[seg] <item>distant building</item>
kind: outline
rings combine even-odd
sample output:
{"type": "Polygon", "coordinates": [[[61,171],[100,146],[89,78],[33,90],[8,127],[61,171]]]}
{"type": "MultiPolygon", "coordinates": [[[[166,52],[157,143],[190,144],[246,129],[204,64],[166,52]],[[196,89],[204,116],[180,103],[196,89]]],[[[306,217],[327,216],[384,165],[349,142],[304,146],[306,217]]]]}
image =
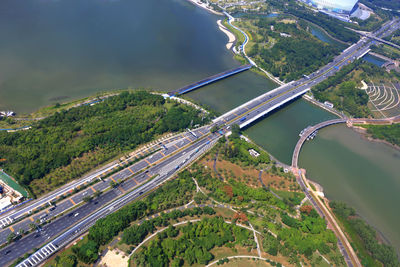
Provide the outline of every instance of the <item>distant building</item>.
{"type": "Polygon", "coordinates": [[[358,1],[359,0],[305,0],[302,2],[305,2],[321,10],[332,12],[346,14],[351,14],[356,5],[358,1]]]}
{"type": "Polygon", "coordinates": [[[254,149],[251,149],[247,151],[251,154],[250,155],[257,158],[259,155],[260,157],[260,153],[259,153],[255,150],[254,149]]]}
{"type": "Polygon", "coordinates": [[[0,199],[0,212],[1,212],[12,206],[11,199],[11,198],[7,196],[8,197],[4,197],[0,199]]]}
{"type": "Polygon", "coordinates": [[[348,22],[352,22],[350,17],[356,17],[363,20],[367,19],[370,15],[371,10],[367,10],[367,8],[363,5],[358,3],[358,0],[298,0],[316,8],[321,12],[340,20],[348,22]]]}

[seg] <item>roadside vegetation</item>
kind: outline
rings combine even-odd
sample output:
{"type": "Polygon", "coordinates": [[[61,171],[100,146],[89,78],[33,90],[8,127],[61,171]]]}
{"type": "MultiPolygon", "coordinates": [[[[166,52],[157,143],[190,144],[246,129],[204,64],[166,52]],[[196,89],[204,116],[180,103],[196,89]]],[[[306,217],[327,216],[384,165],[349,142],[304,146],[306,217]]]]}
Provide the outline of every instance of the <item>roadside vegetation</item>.
{"type": "Polygon", "coordinates": [[[80,176],[101,164],[125,152],[133,150],[141,144],[148,142],[165,133],[179,131],[192,125],[201,124],[208,122],[208,115],[203,114],[192,107],[174,102],[165,101],[162,96],[154,95],[144,91],[136,91],[134,92],[124,92],[118,95],[110,97],[93,106],[85,105],[58,112],[42,120],[33,123],[30,130],[11,133],[0,132],[0,154],[5,155],[6,161],[0,163],[0,167],[13,176],[23,185],[29,188],[36,197],[43,194],[80,176]]]}
{"type": "Polygon", "coordinates": [[[394,60],[398,60],[400,57],[400,50],[392,47],[388,45],[384,44],[379,44],[377,45],[372,45],[371,48],[372,52],[374,52],[382,55],[394,60]]]}
{"type": "Polygon", "coordinates": [[[356,214],[354,209],[341,202],[331,201],[330,206],[345,228],[346,232],[351,239],[352,244],[360,258],[361,264],[364,266],[391,266],[393,267],[400,266],[399,260],[393,247],[383,243],[379,239],[375,230],[356,214]]]}
{"type": "Polygon", "coordinates": [[[335,75],[312,87],[312,92],[315,98],[321,102],[329,101],[329,102],[333,103],[336,109],[343,111],[349,115],[360,118],[363,117],[370,117],[372,114],[368,105],[369,98],[365,91],[359,89],[361,86],[361,81],[363,80],[367,83],[373,81],[377,82],[382,81],[390,81],[397,77],[392,73],[387,73],[382,69],[370,63],[368,63],[362,60],[358,60],[344,67],[335,75]]]}
{"type": "Polygon", "coordinates": [[[394,124],[392,125],[359,125],[362,127],[367,129],[367,133],[371,135],[371,138],[384,140],[394,145],[400,146],[400,124],[394,124]]]}

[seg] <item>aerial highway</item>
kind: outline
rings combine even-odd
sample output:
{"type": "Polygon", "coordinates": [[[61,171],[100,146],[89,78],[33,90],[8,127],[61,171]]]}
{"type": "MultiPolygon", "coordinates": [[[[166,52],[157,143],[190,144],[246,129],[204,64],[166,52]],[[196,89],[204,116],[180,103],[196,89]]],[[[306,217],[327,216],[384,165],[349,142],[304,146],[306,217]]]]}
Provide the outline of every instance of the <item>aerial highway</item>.
{"type": "MultiPolygon", "coordinates": [[[[71,209],[83,202],[84,198],[92,196],[97,191],[101,192],[110,187],[110,181],[117,182],[122,181],[139,172],[145,169],[152,164],[165,157],[173,153],[177,150],[207,133],[208,133],[208,127],[203,127],[171,137],[156,145],[159,150],[154,150],[152,154],[145,158],[104,179],[100,179],[99,173],[103,174],[105,170],[109,171],[112,168],[119,167],[121,163],[112,165],[102,169],[88,176],[94,181],[97,182],[78,192],[73,194],[75,188],[80,185],[85,185],[81,181],[87,181],[88,177],[80,180],[76,183],[72,183],[62,189],[48,195],[22,208],[6,214],[7,218],[12,218],[4,228],[0,230],[0,244],[7,243],[7,238],[12,232],[16,233],[22,230],[26,232],[30,229],[33,223],[39,225],[53,218],[62,214],[66,211],[71,209]],[[63,195],[72,192],[71,196],[59,201],[55,204],[47,207],[39,212],[30,214],[31,210],[36,209],[45,205],[63,195]],[[22,217],[24,219],[18,219],[22,217]]],[[[140,179],[138,180],[133,180],[134,186],[144,182],[140,179]]],[[[149,172],[146,172],[146,178],[149,178],[149,172]]]]}
{"type": "MultiPolygon", "coordinates": [[[[44,246],[18,266],[34,266],[42,262],[57,250],[70,242],[80,235],[98,219],[105,216],[159,186],[185,165],[194,160],[204,152],[234,124],[244,127],[264,116],[271,111],[305,93],[314,85],[335,74],[339,69],[353,61],[365,53],[374,41],[365,37],[358,42],[345,50],[330,63],[313,73],[297,81],[284,85],[266,93],[238,107],[215,119],[213,124],[220,127],[222,131],[213,134],[209,132],[212,125],[202,129],[197,137],[190,133],[176,146],[174,151],[160,151],[141,161],[143,165],[138,169],[127,168],[117,174],[126,179],[121,185],[104,193],[91,202],[85,203],[45,225],[37,232],[32,233],[0,250],[0,266],[6,265],[28,252],[37,247],[44,246]],[[138,174],[136,173],[146,169],[146,171],[138,174]],[[62,233],[64,229],[68,230],[62,233]]],[[[383,28],[374,33],[377,37],[382,37],[399,28],[400,24],[397,20],[384,25],[383,28]]],[[[83,198],[82,193],[78,195],[83,198]]]]}
{"type": "Polygon", "coordinates": [[[170,157],[151,167],[147,170],[153,178],[137,187],[134,186],[134,180],[139,181],[143,181],[147,179],[147,173],[141,173],[132,177],[121,185],[127,193],[123,194],[118,187],[106,192],[90,202],[84,204],[68,214],[59,218],[52,222],[42,227],[42,230],[28,235],[24,238],[13,243],[0,251],[0,266],[6,265],[16,258],[47,242],[48,243],[17,266],[35,266],[46,259],[49,256],[79,236],[99,219],[111,213],[132,201],[153,190],[162,184],[178,170],[188,164],[210,148],[221,135],[220,133],[215,133],[201,138],[196,142],[190,144],[170,157]],[[68,230],[59,235],[64,229],[68,230]]]}

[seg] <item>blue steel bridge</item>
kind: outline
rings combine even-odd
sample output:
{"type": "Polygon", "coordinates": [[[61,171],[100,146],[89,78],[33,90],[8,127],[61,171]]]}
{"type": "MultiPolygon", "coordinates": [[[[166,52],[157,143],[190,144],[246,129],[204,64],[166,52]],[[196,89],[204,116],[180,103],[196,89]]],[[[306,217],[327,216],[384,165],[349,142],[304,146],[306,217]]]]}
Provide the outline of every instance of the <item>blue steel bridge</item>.
{"type": "Polygon", "coordinates": [[[168,94],[170,97],[179,95],[184,94],[191,91],[209,84],[228,77],[239,73],[250,69],[253,65],[249,64],[247,65],[243,65],[239,67],[216,74],[207,78],[191,84],[170,92],[168,94]]]}

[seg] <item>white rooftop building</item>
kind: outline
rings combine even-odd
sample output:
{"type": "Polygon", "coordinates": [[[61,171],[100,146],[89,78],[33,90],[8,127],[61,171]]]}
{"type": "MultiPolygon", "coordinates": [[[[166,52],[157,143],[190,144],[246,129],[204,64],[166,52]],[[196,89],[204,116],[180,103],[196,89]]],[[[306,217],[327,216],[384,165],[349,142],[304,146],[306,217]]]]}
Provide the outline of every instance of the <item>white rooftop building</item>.
{"type": "Polygon", "coordinates": [[[357,4],[358,0],[310,0],[311,4],[319,9],[321,9],[333,12],[340,13],[350,14],[355,6],[357,4]]]}

